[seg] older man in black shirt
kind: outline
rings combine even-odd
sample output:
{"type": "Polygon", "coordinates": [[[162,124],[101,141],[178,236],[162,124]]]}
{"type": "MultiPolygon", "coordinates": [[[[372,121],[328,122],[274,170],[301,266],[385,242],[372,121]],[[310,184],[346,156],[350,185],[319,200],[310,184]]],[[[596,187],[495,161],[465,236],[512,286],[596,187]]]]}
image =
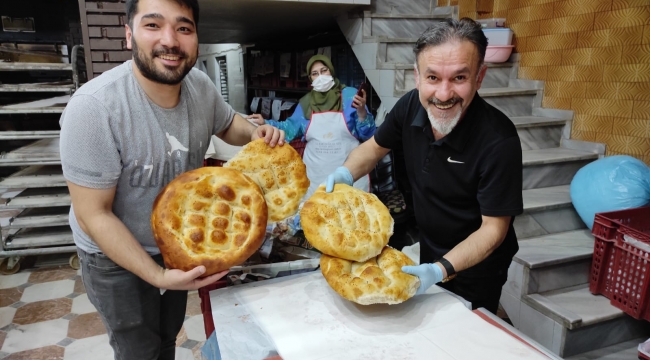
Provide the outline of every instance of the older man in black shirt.
{"type": "Polygon", "coordinates": [[[484,101],[477,93],[488,68],[483,64],[487,42],[480,25],[470,19],[445,20],[428,29],[418,40],[414,49],[416,55],[415,74],[417,86],[398,101],[374,136],[352,152],[344,164],[328,177],[327,191],[332,191],[334,183],[348,183],[368,173],[390,149],[402,149],[413,196],[414,211],[421,234],[420,265],[404,267],[403,271],[418,276],[421,281],[419,295],[436,283],[470,301],[474,308],[483,307],[496,314],[502,287],[507,278],[507,269],[518,247],[513,225],[514,216],[523,212],[521,145],[514,125],[506,115],[484,101]]]}

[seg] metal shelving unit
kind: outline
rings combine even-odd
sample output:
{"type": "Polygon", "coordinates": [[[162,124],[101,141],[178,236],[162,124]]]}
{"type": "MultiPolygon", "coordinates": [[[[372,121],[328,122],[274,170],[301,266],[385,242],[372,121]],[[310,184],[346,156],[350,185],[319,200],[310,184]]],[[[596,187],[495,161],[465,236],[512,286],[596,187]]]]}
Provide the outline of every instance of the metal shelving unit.
{"type": "MultiPolygon", "coordinates": [[[[0,204],[0,210],[7,210],[15,213],[1,229],[1,238],[0,259],[8,259],[0,265],[0,273],[9,274],[17,272],[20,267],[20,260],[26,256],[73,252],[69,264],[74,268],[78,268],[78,260],[71,230],[68,224],[68,220],[71,201],[62,172],[59,149],[59,130],[12,131],[0,131],[0,141],[28,142],[27,144],[0,154],[0,167],[18,167],[20,170],[0,180],[0,188],[9,190],[0,204]]],[[[46,120],[58,121],[57,114],[61,114],[72,94],[79,86],[76,62],[77,52],[83,51],[83,46],[75,46],[72,51],[73,64],[35,63],[12,63],[0,62],[0,71],[22,72],[47,71],[69,72],[70,80],[36,83],[28,82],[17,84],[0,84],[0,93],[6,95],[30,92],[40,99],[30,101],[18,101],[13,104],[0,106],[0,115],[9,114],[14,119],[19,119],[23,116],[28,117],[32,114],[51,114],[46,120]]]]}

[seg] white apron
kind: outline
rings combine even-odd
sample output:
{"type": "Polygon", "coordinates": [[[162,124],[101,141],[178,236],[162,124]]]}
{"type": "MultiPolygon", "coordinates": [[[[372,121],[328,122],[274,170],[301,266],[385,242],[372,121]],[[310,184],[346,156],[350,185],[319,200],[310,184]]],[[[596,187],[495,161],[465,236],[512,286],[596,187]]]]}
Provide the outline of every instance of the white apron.
{"type": "MultiPolygon", "coordinates": [[[[311,121],[305,135],[306,143],[303,159],[307,169],[307,176],[310,181],[310,186],[302,201],[308,199],[322,183],[326,181],[328,175],[334,172],[338,166],[342,166],[350,152],[360,144],[358,140],[352,135],[348,129],[343,113],[335,111],[328,111],[330,112],[313,113],[311,117],[311,121]]],[[[354,182],[354,187],[369,192],[370,187],[369,176],[365,176],[354,182]]]]}

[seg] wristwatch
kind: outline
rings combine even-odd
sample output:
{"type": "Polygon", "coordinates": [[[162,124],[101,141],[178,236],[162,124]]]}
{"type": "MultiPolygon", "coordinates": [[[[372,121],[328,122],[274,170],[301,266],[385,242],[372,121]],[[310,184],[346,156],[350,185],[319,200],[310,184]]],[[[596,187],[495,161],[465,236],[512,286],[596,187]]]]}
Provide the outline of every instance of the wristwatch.
{"type": "Polygon", "coordinates": [[[453,266],[448,260],[443,257],[438,260],[438,262],[445,268],[447,275],[441,282],[443,283],[447,282],[451,280],[457,276],[456,272],[453,266]]]}

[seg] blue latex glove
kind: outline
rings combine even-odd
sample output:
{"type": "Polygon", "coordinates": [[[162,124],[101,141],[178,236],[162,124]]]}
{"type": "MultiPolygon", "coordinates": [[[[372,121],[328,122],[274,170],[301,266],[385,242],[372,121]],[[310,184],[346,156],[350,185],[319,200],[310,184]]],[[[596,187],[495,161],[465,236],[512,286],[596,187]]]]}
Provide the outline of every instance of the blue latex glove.
{"type": "Polygon", "coordinates": [[[354,182],[352,175],[348,169],[343,166],[339,166],[332,174],[328,175],[326,182],[326,192],[332,192],[335,184],[346,184],[352,186],[354,182]]]}
{"type": "Polygon", "coordinates": [[[403,266],[401,270],[405,273],[413,275],[418,277],[420,281],[420,285],[416,293],[418,295],[425,293],[431,286],[443,280],[443,274],[442,270],[438,265],[426,263],[416,266],[403,266]]]}

